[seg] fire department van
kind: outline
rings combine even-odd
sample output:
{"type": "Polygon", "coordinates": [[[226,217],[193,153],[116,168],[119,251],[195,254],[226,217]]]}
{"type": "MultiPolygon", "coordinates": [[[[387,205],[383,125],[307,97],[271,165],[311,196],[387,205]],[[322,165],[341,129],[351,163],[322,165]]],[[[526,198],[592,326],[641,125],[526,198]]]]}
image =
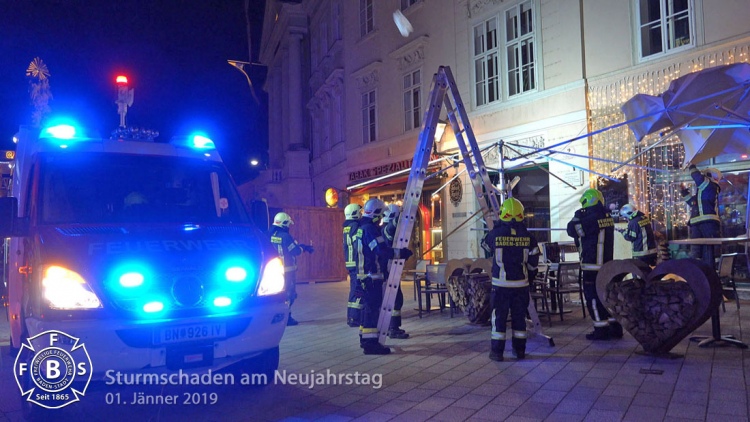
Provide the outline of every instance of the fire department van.
{"type": "Polygon", "coordinates": [[[0,198],[0,236],[10,239],[5,259],[8,272],[9,307],[12,347],[19,348],[24,340],[53,329],[80,339],[89,353],[95,375],[110,371],[137,371],[152,368],[180,369],[194,367],[216,368],[243,360],[262,373],[272,373],[278,367],[279,349],[288,314],[282,264],[274,250],[246,212],[232,180],[210,139],[200,134],[165,143],[93,136],[72,124],[54,124],[42,129],[20,128],[11,196],[0,198]]]}

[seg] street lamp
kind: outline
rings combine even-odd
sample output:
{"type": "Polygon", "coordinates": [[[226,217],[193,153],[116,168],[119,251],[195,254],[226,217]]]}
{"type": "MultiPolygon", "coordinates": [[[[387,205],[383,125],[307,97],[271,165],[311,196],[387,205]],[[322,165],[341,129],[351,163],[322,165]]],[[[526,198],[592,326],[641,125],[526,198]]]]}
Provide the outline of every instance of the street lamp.
{"type": "Polygon", "coordinates": [[[259,164],[259,160],[254,158],[250,160],[250,162],[251,166],[257,166],[259,164]]]}
{"type": "Polygon", "coordinates": [[[256,103],[257,104],[261,104],[260,103],[254,91],[253,85],[251,80],[244,68],[246,64],[247,65],[253,66],[253,63],[235,60],[227,60],[228,63],[239,70],[246,78],[250,88],[251,94],[256,103]]]}

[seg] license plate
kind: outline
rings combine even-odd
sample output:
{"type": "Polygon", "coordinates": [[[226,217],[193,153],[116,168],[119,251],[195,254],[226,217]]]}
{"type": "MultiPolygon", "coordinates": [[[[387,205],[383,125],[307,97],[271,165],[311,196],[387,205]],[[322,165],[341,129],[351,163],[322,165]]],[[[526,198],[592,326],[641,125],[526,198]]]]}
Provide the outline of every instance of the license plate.
{"type": "Polygon", "coordinates": [[[195,324],[172,327],[160,329],[157,334],[156,342],[160,344],[165,344],[183,342],[195,341],[207,339],[221,338],[226,336],[226,325],[223,323],[215,323],[213,324],[195,324]]]}

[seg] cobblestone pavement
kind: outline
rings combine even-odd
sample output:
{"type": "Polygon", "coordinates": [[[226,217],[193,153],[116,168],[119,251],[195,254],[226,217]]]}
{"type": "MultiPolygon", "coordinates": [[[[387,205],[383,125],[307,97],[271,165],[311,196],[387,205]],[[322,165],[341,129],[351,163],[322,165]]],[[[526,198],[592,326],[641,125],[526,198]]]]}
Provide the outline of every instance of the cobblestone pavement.
{"type": "MultiPolygon", "coordinates": [[[[641,349],[629,334],[619,341],[589,342],[583,337],[591,328],[590,320],[581,318],[580,306],[568,304],[573,311],[561,322],[558,315],[544,331],[555,339],[552,348],[546,339],[534,335],[529,339],[527,360],[515,361],[506,350],[506,362],[489,361],[489,327],[470,325],[464,316],[434,311],[419,320],[410,282],[405,284],[404,327],[412,338],[390,341],[395,353],[387,356],[364,356],[358,345],[357,330],[344,324],[348,282],[298,285],[299,298],[293,309],[300,326],[288,327],[281,344],[280,371],[300,376],[318,373],[352,377],[370,375],[370,385],[332,385],[284,384],[279,380],[266,387],[236,385],[201,387],[117,387],[94,383],[81,401],[51,413],[52,420],[205,421],[351,421],[460,421],[464,420],[553,421],[620,421],[748,420],[748,370],[745,362],[750,352],[735,348],[701,348],[686,338],[672,351],[681,356],[672,359],[650,357],[637,353],[641,349]],[[134,393],[179,395],[179,405],[106,405],[119,392],[122,401],[131,401],[134,393]],[[215,392],[217,404],[182,405],[186,393],[198,393],[199,400],[215,392]]],[[[18,390],[11,371],[13,359],[4,345],[0,359],[0,420],[22,420],[18,390]]],[[[720,320],[724,334],[750,332],[744,319],[740,328],[736,307],[731,302],[720,320]]],[[[7,341],[7,321],[0,315],[0,346],[7,341]]],[[[695,333],[709,335],[712,329],[709,321],[695,333]]]]}

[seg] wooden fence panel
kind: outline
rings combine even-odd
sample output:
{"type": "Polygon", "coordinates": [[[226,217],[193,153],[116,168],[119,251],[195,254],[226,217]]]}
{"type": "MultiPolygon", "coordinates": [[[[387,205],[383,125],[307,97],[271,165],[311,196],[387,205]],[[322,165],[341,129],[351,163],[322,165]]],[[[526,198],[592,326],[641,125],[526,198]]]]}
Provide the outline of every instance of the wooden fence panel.
{"type": "Polygon", "coordinates": [[[311,245],[316,249],[313,254],[304,253],[298,257],[297,263],[298,267],[297,282],[332,281],[346,281],[347,275],[343,257],[343,241],[342,228],[344,220],[344,214],[342,209],[310,207],[287,207],[282,210],[289,214],[294,222],[290,229],[290,233],[299,243],[311,245]]]}

